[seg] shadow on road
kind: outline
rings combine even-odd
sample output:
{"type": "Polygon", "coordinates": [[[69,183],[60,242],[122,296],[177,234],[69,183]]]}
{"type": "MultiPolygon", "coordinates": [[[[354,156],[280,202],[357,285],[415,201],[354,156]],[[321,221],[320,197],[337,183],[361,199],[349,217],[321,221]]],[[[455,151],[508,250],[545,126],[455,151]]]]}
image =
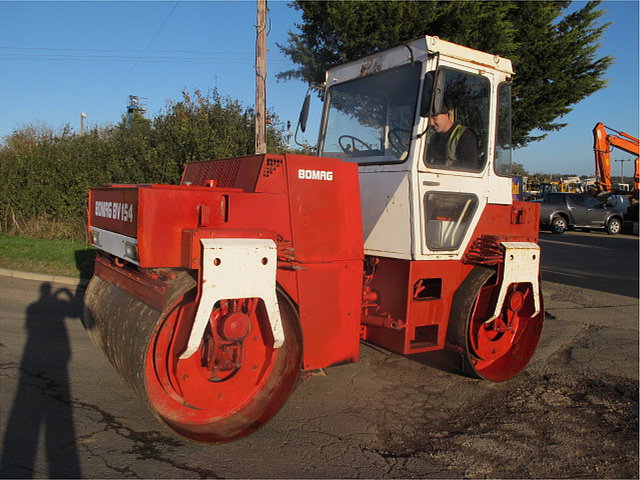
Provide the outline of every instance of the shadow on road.
{"type": "Polygon", "coordinates": [[[93,248],[82,249],[78,249],[74,252],[76,267],[78,270],[81,278],[90,279],[93,275],[95,263],[95,258],[98,250],[92,247],[93,248]]]}
{"type": "Polygon", "coordinates": [[[71,350],[64,320],[80,316],[82,309],[82,291],[77,291],[75,295],[65,288],[54,289],[50,283],[46,282],[41,285],[39,299],[27,307],[26,324],[28,335],[19,370],[20,374],[18,389],[12,405],[3,441],[1,472],[2,478],[29,478],[42,475],[42,465],[36,465],[36,461],[40,439],[43,438],[49,478],[80,478],[81,474],[75,436],[69,381],[68,364],[71,357],[71,350]]]}
{"type": "Polygon", "coordinates": [[[444,372],[465,376],[463,372],[463,363],[461,355],[457,352],[444,349],[446,350],[441,350],[409,355],[408,358],[419,363],[444,372]]]}

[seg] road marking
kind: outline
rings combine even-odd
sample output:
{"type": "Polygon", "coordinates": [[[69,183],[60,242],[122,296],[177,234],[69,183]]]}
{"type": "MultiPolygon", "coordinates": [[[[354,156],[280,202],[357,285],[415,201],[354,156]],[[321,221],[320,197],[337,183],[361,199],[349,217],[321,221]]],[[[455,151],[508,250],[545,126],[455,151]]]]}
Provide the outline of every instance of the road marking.
{"type": "Polygon", "coordinates": [[[587,245],[568,242],[555,241],[551,240],[541,239],[540,238],[539,243],[547,243],[560,245],[565,246],[572,246],[588,248],[597,249],[607,250],[616,249],[614,248],[602,247],[587,245]]]}
{"type": "Polygon", "coordinates": [[[541,271],[546,272],[562,275],[574,277],[579,278],[585,278],[586,275],[579,275],[558,271],[552,269],[546,268],[541,268],[541,271]]]}
{"type": "Polygon", "coordinates": [[[621,280],[629,281],[633,281],[637,279],[637,277],[621,276],[620,274],[612,275],[603,274],[583,273],[577,270],[571,270],[577,273],[570,273],[566,270],[556,270],[552,268],[541,268],[541,271],[561,275],[568,276],[585,279],[584,278],[592,277],[590,278],[596,277],[604,279],[621,280]]]}

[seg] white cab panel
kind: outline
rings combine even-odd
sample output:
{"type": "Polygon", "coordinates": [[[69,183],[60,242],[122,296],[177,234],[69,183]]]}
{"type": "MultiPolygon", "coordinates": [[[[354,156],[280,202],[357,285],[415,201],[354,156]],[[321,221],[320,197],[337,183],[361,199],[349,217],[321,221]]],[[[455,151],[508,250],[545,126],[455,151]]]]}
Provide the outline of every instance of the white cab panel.
{"type": "Polygon", "coordinates": [[[411,237],[411,199],[409,177],[409,171],[361,171],[360,176],[365,254],[395,258],[410,259],[412,246],[411,237]]]}
{"type": "Polygon", "coordinates": [[[489,175],[487,179],[487,195],[489,204],[496,204],[509,205],[513,203],[512,188],[512,181],[511,177],[507,177],[494,175],[489,175]]]}

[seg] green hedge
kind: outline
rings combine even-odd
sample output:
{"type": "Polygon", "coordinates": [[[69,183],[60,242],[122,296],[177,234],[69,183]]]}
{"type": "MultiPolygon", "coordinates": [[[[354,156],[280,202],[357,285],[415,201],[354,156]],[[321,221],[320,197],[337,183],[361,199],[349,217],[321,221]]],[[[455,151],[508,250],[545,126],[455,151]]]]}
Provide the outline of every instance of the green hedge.
{"type": "MultiPolygon", "coordinates": [[[[83,135],[76,134],[67,126],[58,134],[47,128],[28,126],[17,130],[5,138],[0,150],[0,231],[49,238],[71,238],[82,241],[85,235],[86,201],[89,188],[107,183],[175,183],[179,181],[185,163],[216,158],[224,158],[252,154],[254,150],[254,111],[229,97],[222,97],[215,89],[204,95],[197,90],[191,94],[183,90],[181,102],[168,102],[165,110],[151,120],[137,115],[129,125],[124,116],[118,125],[94,128],[83,135]]],[[[267,141],[269,151],[281,152],[286,150],[285,131],[272,114],[272,125],[268,126],[267,141]]]]}
{"type": "Polygon", "coordinates": [[[96,250],[81,243],[68,240],[58,240],[31,238],[20,236],[12,236],[0,233],[0,267],[9,269],[36,272],[75,277],[90,278],[92,274],[96,250]]]}

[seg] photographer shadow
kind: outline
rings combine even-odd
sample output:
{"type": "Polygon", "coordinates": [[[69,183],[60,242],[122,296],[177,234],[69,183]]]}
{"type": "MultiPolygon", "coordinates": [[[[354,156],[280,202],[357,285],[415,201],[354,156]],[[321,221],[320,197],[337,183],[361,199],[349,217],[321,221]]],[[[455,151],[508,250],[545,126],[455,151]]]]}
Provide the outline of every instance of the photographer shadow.
{"type": "Polygon", "coordinates": [[[54,288],[50,282],[43,282],[40,287],[40,298],[26,308],[26,329],[28,334],[19,369],[19,380],[16,394],[13,401],[3,440],[2,457],[0,475],[4,478],[30,478],[42,475],[40,462],[37,457],[40,438],[44,440],[44,457],[47,463],[49,478],[81,478],[81,473],[74,424],[68,367],[71,356],[71,348],[64,318],[79,318],[82,311],[82,289],[78,288],[74,294],[67,288],[54,288]]]}

